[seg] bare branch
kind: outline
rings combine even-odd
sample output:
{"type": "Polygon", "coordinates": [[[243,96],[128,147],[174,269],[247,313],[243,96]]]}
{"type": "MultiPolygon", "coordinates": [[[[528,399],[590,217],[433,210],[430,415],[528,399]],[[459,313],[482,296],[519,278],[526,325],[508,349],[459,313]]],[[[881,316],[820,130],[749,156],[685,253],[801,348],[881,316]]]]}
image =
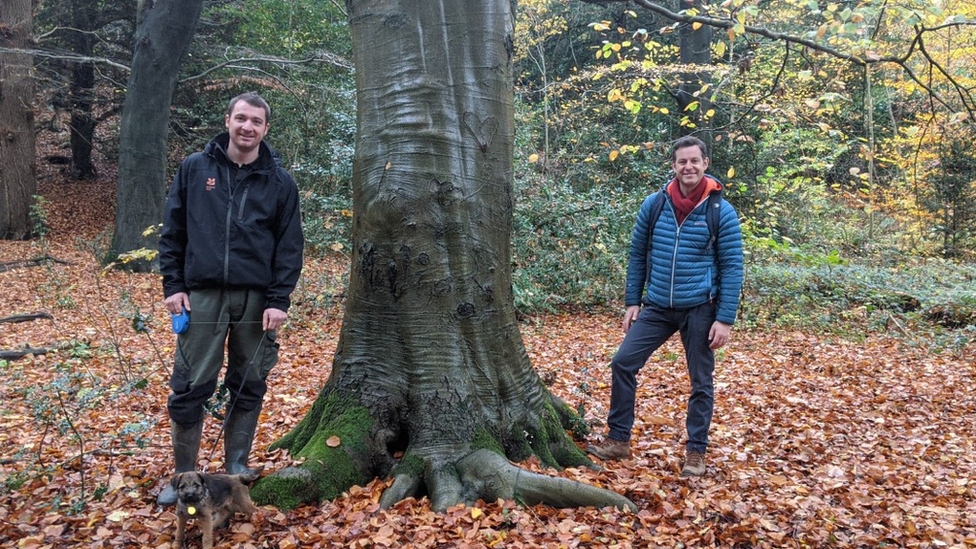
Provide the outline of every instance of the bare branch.
{"type": "Polygon", "coordinates": [[[348,70],[353,70],[353,66],[351,62],[339,56],[329,53],[322,53],[315,56],[309,57],[304,59],[296,60],[274,57],[251,57],[234,59],[228,60],[215,66],[209,68],[199,74],[182,79],[180,82],[185,83],[200,79],[213,72],[221,69],[234,66],[240,63],[269,63],[283,65],[295,65],[308,64],[316,62],[322,62],[330,64],[336,67],[348,70]]]}
{"type": "Polygon", "coordinates": [[[770,97],[778,91],[781,78],[786,71],[788,62],[790,55],[790,42],[785,43],[785,53],[772,83],[769,87],[769,92],[757,98],[737,119],[724,126],[725,128],[738,126],[742,121],[754,111],[761,102],[770,97]]]}
{"type": "Polygon", "coordinates": [[[91,63],[102,64],[114,67],[127,73],[131,71],[130,67],[109,59],[102,57],[95,57],[78,55],[73,53],[42,50],[32,50],[16,48],[8,48],[0,47],[0,53],[11,53],[32,55],[36,57],[55,59],[72,62],[83,63],[91,63]]]}
{"type": "Polygon", "coordinates": [[[971,112],[974,107],[974,101],[969,89],[960,84],[957,80],[950,75],[946,69],[942,67],[940,63],[933,58],[926,49],[920,33],[919,36],[919,51],[928,62],[931,68],[935,70],[950,82],[957,92],[967,110],[971,112]]]}
{"type": "MultiPolygon", "coordinates": [[[[743,25],[745,33],[765,37],[776,41],[797,44],[818,52],[862,66],[873,64],[895,64],[902,68],[908,76],[926,91],[934,101],[951,110],[955,109],[930,86],[920,81],[907,63],[917,49],[921,49],[924,34],[950,28],[968,26],[976,26],[976,20],[948,22],[931,28],[915,27],[915,35],[902,55],[877,56],[863,57],[829,47],[812,40],[751,25],[743,25]]],[[[737,20],[699,15],[689,15],[685,13],[672,11],[650,0],[633,0],[635,4],[673,21],[680,23],[698,23],[721,29],[731,29],[739,25],[737,20]]],[[[976,104],[969,90],[962,85],[929,56],[927,52],[921,51],[930,67],[934,66],[943,77],[947,79],[956,90],[963,107],[970,116],[970,120],[976,117],[976,104]]],[[[605,4],[630,0],[581,0],[586,3],[605,4]]]]}
{"type": "Polygon", "coordinates": [[[330,0],[333,5],[337,8],[342,15],[343,17],[348,18],[348,14],[342,6],[337,0],[330,0]]]}

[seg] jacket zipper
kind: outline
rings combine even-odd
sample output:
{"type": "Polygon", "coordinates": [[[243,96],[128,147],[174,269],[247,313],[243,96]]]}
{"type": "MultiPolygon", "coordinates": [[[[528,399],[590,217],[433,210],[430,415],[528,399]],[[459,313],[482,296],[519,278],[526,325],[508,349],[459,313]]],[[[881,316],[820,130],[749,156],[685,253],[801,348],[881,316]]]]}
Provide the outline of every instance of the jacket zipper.
{"type": "MultiPolygon", "coordinates": [[[[674,293],[675,280],[676,262],[679,244],[681,228],[681,225],[677,225],[674,246],[672,253],[671,275],[670,279],[669,298],[669,305],[672,309],[674,305],[673,297],[674,293]]],[[[677,218],[672,204],[668,201],[666,201],[667,204],[672,213],[673,218],[677,221],[677,218]]]]}
{"type": "Polygon", "coordinates": [[[238,219],[243,221],[243,215],[246,201],[249,190],[249,184],[244,184],[246,185],[243,193],[238,213],[238,219]]]}
{"type": "Polygon", "coordinates": [[[230,236],[230,230],[233,210],[234,188],[229,167],[224,166],[225,175],[225,179],[228,183],[229,200],[228,201],[225,225],[225,248],[223,276],[224,286],[227,286],[229,279],[229,258],[230,236]]]}

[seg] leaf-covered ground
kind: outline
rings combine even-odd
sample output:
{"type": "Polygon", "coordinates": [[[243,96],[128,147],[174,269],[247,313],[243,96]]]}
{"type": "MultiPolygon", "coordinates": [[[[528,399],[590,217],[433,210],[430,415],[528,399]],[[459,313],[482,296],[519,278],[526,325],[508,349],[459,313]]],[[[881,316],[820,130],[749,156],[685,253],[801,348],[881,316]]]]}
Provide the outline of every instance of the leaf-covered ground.
{"type": "MultiPolygon", "coordinates": [[[[511,501],[486,502],[433,514],[426,500],[409,500],[383,512],[377,502],[385,481],[354,488],[339,499],[285,513],[269,507],[249,519],[240,515],[217,539],[220,547],[462,547],[976,547],[976,369],[971,348],[957,356],[931,354],[882,335],[853,335],[847,340],[784,332],[735,332],[733,342],[721,355],[717,370],[717,406],[705,479],[680,479],[685,402],[689,390],[680,345],[674,340],[652,358],[641,375],[633,459],[610,464],[604,472],[578,469],[548,472],[607,487],[631,498],[641,509],[635,514],[614,510],[523,507],[511,501]]],[[[0,546],[28,548],[95,547],[168,547],[173,537],[174,514],[155,505],[155,495],[172,467],[164,399],[174,339],[161,305],[159,277],[99,271],[92,251],[99,232],[110,228],[111,184],[48,185],[50,235],[46,244],[0,242],[0,264],[49,255],[70,264],[48,262],[0,271],[5,316],[48,311],[53,318],[0,325],[0,349],[49,348],[50,352],[0,364],[0,546]],[[147,334],[134,330],[134,323],[148,326],[147,334]]],[[[273,373],[252,461],[274,470],[292,463],[287,455],[266,451],[269,444],[292,429],[311,405],[329,372],[341,318],[341,304],[334,300],[337,261],[308,262],[288,327],[281,332],[282,358],[273,373]]],[[[533,363],[552,390],[574,407],[582,406],[599,434],[609,398],[609,360],[620,340],[619,318],[612,314],[529,317],[521,327],[533,363]]],[[[207,425],[202,452],[209,470],[221,469],[222,447],[213,445],[220,425],[213,419],[207,425]]]]}

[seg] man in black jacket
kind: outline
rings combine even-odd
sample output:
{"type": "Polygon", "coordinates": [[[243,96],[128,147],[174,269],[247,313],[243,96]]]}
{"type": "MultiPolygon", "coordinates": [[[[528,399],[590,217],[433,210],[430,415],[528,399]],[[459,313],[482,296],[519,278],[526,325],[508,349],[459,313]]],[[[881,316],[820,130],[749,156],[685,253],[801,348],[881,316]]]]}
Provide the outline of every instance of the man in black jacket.
{"type": "MultiPolygon", "coordinates": [[[[226,348],[227,370],[224,381],[230,396],[225,423],[225,469],[231,474],[245,471],[266,388],[266,378],[277,360],[276,330],[286,322],[290,298],[302,268],[303,240],[297,187],[291,175],[281,166],[278,156],[263,140],[269,129],[270,107],[260,95],[251,91],[231,99],[224,119],[227,132],[215,137],[203,151],[190,155],[182,164],[169,191],[159,247],[166,310],[174,314],[191,314],[188,329],[179,335],[168,403],[176,473],[195,470],[204,417],[204,404],[215,391],[226,348]]],[[[162,506],[175,504],[177,494],[167,485],[157,498],[162,506]]]]}

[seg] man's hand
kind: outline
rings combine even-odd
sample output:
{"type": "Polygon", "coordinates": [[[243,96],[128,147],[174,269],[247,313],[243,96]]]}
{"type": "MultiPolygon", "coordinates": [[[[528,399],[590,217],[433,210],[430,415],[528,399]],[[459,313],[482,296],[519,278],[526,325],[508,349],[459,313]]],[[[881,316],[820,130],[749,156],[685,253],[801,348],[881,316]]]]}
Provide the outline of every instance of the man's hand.
{"type": "Polygon", "coordinates": [[[274,308],[266,308],[263,314],[263,331],[271,331],[276,330],[286,322],[287,318],[287,314],[282,310],[274,308]]]}
{"type": "Polygon", "coordinates": [[[187,311],[191,310],[189,297],[187,293],[183,292],[179,292],[169,297],[164,299],[164,306],[169,313],[176,314],[182,314],[183,308],[187,311]]]}
{"type": "Polygon", "coordinates": [[[731,325],[719,321],[715,321],[712,326],[709,333],[710,348],[715,351],[728,343],[730,337],[731,325]]]}
{"type": "Polygon", "coordinates": [[[626,334],[635,321],[636,322],[640,312],[641,306],[629,306],[626,311],[622,323],[623,330],[626,334]]]}

